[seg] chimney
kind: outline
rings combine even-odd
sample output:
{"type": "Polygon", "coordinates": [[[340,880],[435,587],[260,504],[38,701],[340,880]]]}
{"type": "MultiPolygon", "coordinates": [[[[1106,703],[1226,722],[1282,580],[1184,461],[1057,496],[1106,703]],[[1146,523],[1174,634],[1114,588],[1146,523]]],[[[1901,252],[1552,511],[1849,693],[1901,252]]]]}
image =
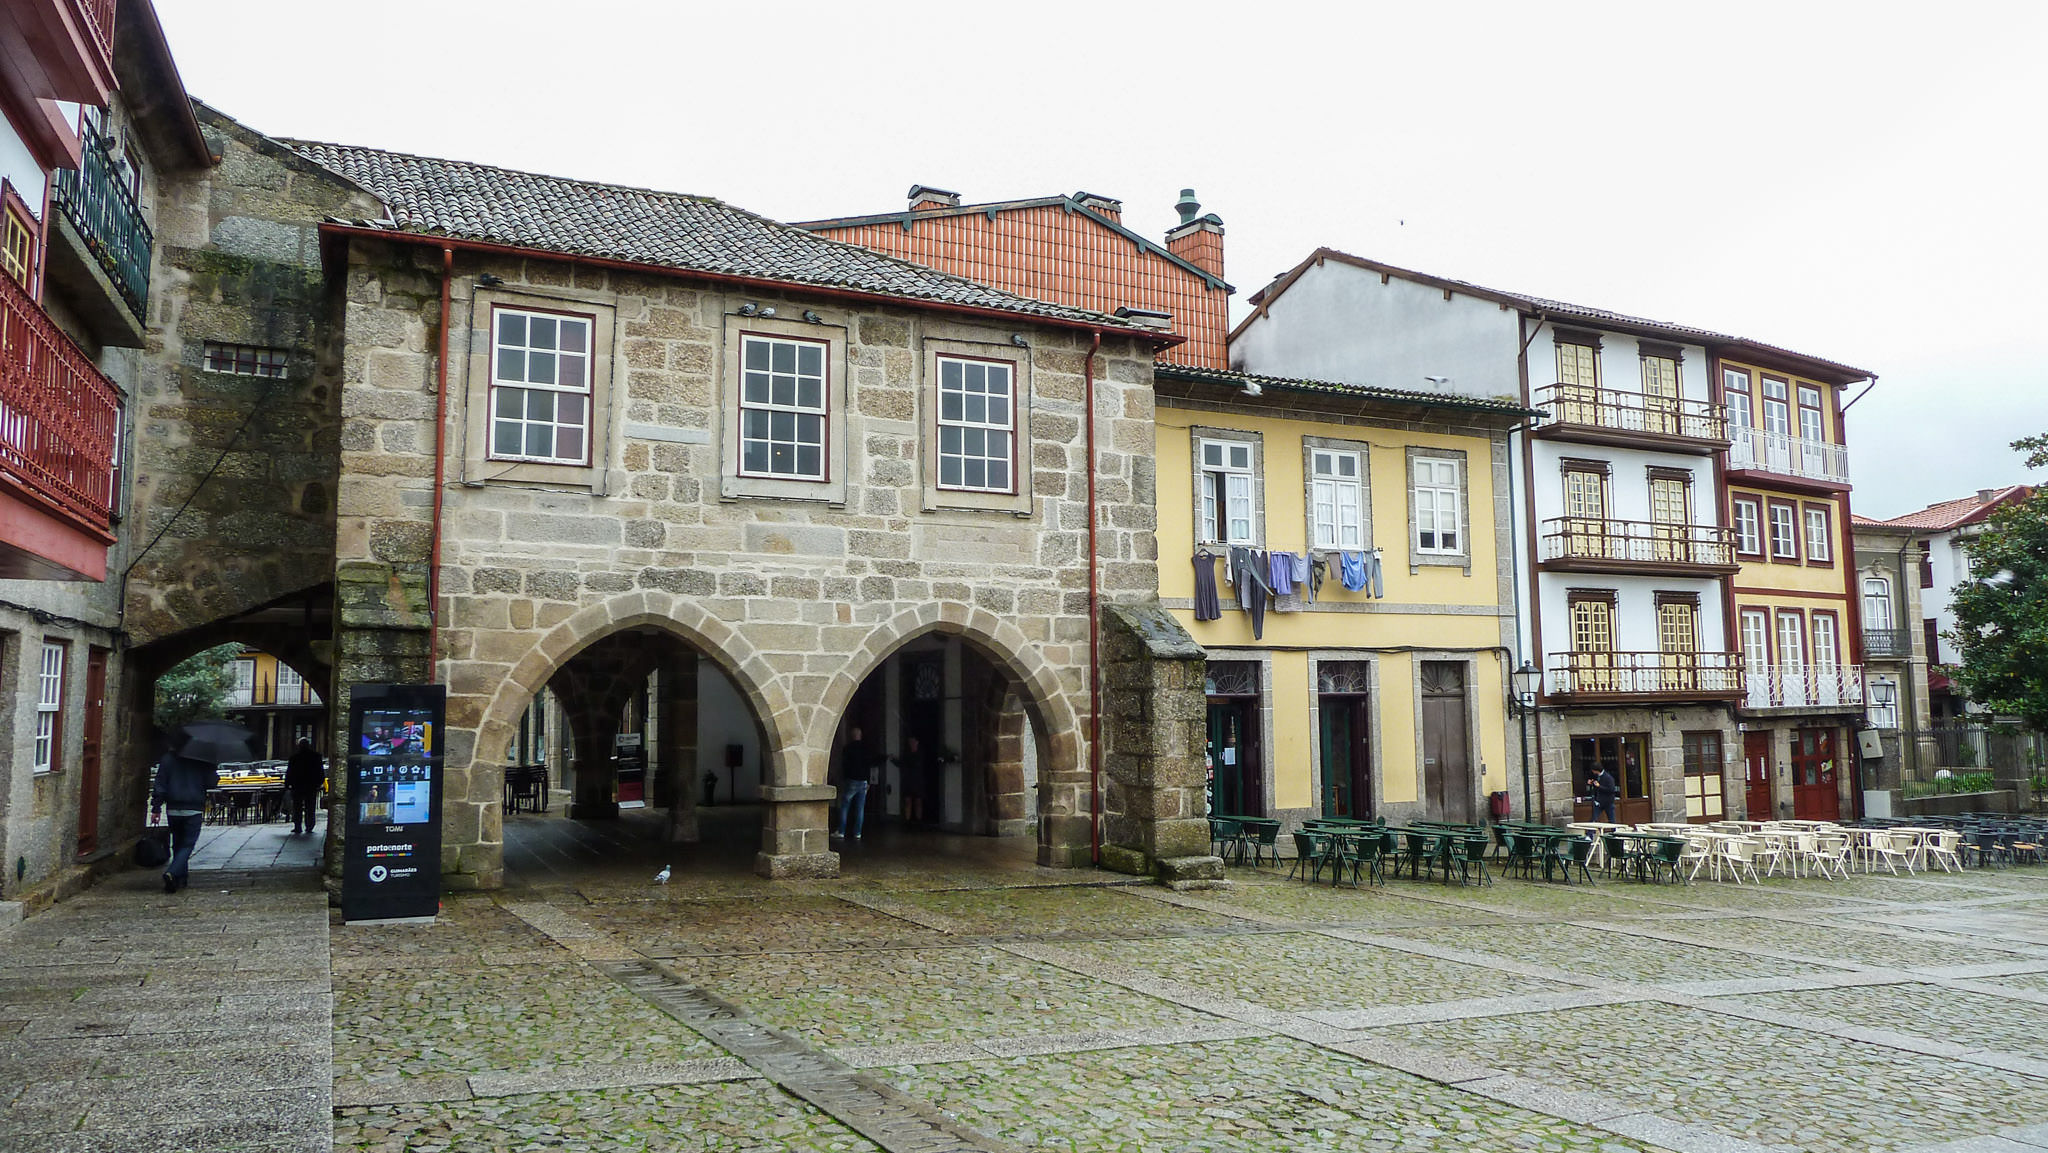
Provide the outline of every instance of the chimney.
{"type": "Polygon", "coordinates": [[[960,204],[960,197],[958,193],[921,185],[913,185],[908,192],[909,208],[914,212],[956,207],[960,204]]]}
{"type": "Polygon", "coordinates": [[[1121,212],[1122,208],[1120,200],[1083,191],[1079,191],[1071,198],[1083,207],[1107,218],[1115,223],[1121,224],[1121,212]]]}
{"type": "Polygon", "coordinates": [[[1980,504],[1985,503],[1989,503],[1993,498],[2006,491],[2004,488],[1986,488],[1977,491],[1977,498],[1980,504]]]}
{"type": "Polygon", "coordinates": [[[1180,215],[1180,223],[1166,234],[1166,246],[1169,252],[1220,279],[1224,277],[1223,223],[1215,214],[1200,215],[1201,207],[1192,189],[1183,189],[1175,207],[1180,215]]]}
{"type": "Polygon", "coordinates": [[[1116,309],[1113,314],[1119,318],[1144,327],[1165,331],[1172,331],[1172,313],[1162,310],[1138,307],[1123,306],[1116,309]]]}

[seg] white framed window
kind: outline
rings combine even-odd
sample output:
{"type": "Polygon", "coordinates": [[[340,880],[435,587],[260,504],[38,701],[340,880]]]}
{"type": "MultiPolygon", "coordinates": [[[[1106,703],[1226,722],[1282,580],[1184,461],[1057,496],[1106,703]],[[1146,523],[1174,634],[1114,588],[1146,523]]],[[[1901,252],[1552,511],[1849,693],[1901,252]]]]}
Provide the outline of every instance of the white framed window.
{"type": "MultiPolygon", "coordinates": [[[[938,359],[938,486],[943,489],[1003,493],[1015,492],[1015,422],[1016,412],[1015,375],[1011,363],[940,355],[938,359]]],[[[808,349],[811,356],[822,361],[822,347],[808,349]]]]}
{"type": "Polygon", "coordinates": [[[256,346],[231,344],[208,341],[203,343],[203,367],[205,371],[281,379],[287,377],[289,354],[283,349],[256,346]]]}
{"type": "Polygon", "coordinates": [[[242,659],[234,663],[234,684],[231,692],[230,703],[236,706],[246,707],[255,704],[255,673],[256,665],[254,660],[242,659]]]}
{"type": "Polygon", "coordinates": [[[1737,499],[1732,502],[1737,539],[1737,546],[1740,553],[1761,556],[1763,551],[1761,515],[1759,504],[1754,500],[1737,499]]]}
{"type": "Polygon", "coordinates": [[[1824,507],[1809,505],[1804,508],[1806,547],[1806,558],[1812,562],[1826,563],[1831,561],[1831,537],[1828,510],[1824,507]]]}
{"type": "Polygon", "coordinates": [[[591,391],[591,317],[500,307],[493,312],[491,366],[489,455],[490,459],[578,465],[590,463],[592,395],[591,391]]]}
{"type": "Polygon", "coordinates": [[[1863,578],[1863,616],[1866,631],[1889,632],[1894,628],[1894,621],[1890,579],[1879,576],[1863,578]]]}
{"type": "Polygon", "coordinates": [[[1256,542],[1255,503],[1254,443],[1246,441],[1204,439],[1198,442],[1201,520],[1199,530],[1204,543],[1246,545],[1256,542]]]}
{"type": "Polygon", "coordinates": [[[1799,548],[1794,511],[1792,505],[1772,503],[1769,507],[1771,546],[1773,559],[1797,561],[1799,557],[1799,548]]]}
{"type": "Polygon", "coordinates": [[[1831,613],[1817,612],[1812,615],[1812,659],[1815,670],[1821,677],[1833,677],[1839,670],[1838,626],[1836,617],[1831,613]]]}
{"type": "Polygon", "coordinates": [[[740,475],[823,481],[827,474],[826,342],[750,335],[743,338],[740,408],[740,475]]]}
{"type": "Polygon", "coordinates": [[[1740,615],[1740,635],[1745,671],[1751,675],[1762,675],[1770,665],[1770,654],[1768,628],[1768,617],[1766,611],[1744,609],[1740,615]]]}
{"type": "Polygon", "coordinates": [[[1762,380],[1763,400],[1762,404],[1763,426],[1765,432],[1782,436],[1790,436],[1791,425],[1788,384],[1783,380],[1765,376],[1762,380]]]}
{"type": "Polygon", "coordinates": [[[1313,448],[1310,452],[1311,470],[1311,510],[1313,530],[1313,548],[1356,550],[1366,547],[1364,536],[1364,461],[1360,452],[1313,448]]]}
{"type": "Polygon", "coordinates": [[[1777,615],[1778,635],[1778,663],[1785,670],[1797,670],[1803,668],[1806,663],[1804,636],[1804,616],[1796,611],[1782,611],[1777,615]]]}
{"type": "Polygon", "coordinates": [[[1418,456],[1412,462],[1412,504],[1415,526],[1413,545],[1418,553],[1438,555],[1463,555],[1465,548],[1461,524],[1462,506],[1462,470],[1460,461],[1444,458],[1418,456]]]}
{"type": "Polygon", "coordinates": [[[33,772],[50,772],[56,768],[61,755],[62,733],[62,714],[67,652],[67,646],[61,642],[45,641],[42,646],[39,669],[36,723],[33,754],[33,772]]]}
{"type": "Polygon", "coordinates": [[[1749,429],[1755,425],[1752,406],[1751,377],[1747,370],[1723,368],[1723,398],[1728,410],[1728,418],[1732,429],[1749,429]]]}
{"type": "Polygon", "coordinates": [[[280,704],[295,704],[304,703],[304,682],[299,673],[279,662],[276,666],[276,702],[280,704]]]}

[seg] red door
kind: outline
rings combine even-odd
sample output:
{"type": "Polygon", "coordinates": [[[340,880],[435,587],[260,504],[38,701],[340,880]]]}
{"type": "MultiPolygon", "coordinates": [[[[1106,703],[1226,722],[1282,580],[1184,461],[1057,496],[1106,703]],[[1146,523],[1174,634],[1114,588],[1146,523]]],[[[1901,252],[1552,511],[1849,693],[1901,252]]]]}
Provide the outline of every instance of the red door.
{"type": "Polygon", "coordinates": [[[1837,764],[1834,729],[1802,729],[1794,731],[1792,762],[1795,819],[1833,821],[1839,818],[1839,798],[1836,774],[1837,764]]]}
{"type": "Polygon", "coordinates": [[[108,650],[94,646],[89,650],[83,728],[79,802],[77,854],[82,858],[96,850],[99,813],[104,707],[108,650]]]}
{"type": "Polygon", "coordinates": [[[1746,798],[1747,820],[1775,820],[1770,779],[1771,775],[1771,732],[1744,733],[1744,751],[1746,767],[1746,798]]]}

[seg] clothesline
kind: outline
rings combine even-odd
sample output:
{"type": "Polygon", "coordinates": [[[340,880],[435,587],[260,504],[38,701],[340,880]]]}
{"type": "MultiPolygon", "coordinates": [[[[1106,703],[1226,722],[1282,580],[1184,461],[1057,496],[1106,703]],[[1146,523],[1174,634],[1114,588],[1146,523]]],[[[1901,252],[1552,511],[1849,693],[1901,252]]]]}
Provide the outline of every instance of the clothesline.
{"type": "MultiPolygon", "coordinates": [[[[1314,604],[1330,571],[1328,562],[1313,551],[1304,554],[1231,545],[1226,552],[1227,574],[1239,609],[1251,614],[1254,639],[1263,639],[1264,616],[1270,601],[1275,612],[1301,611],[1305,604],[1314,604]]],[[[1335,558],[1337,580],[1346,590],[1384,598],[1384,571],[1379,547],[1365,550],[1320,550],[1335,558]]],[[[1215,562],[1220,556],[1204,545],[1192,557],[1196,578],[1195,619],[1220,620],[1222,607],[1216,582],[1215,562]]]]}

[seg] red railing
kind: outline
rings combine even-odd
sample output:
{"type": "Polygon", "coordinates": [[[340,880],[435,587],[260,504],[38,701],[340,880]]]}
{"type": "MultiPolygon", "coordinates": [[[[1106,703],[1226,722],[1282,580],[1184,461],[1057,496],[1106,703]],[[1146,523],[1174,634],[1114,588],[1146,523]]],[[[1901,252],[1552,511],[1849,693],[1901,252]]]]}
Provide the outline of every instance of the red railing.
{"type": "Polygon", "coordinates": [[[0,275],[0,480],[103,536],[109,532],[113,509],[114,459],[121,412],[120,393],[11,277],[0,275]]]}
{"type": "Polygon", "coordinates": [[[104,60],[111,60],[116,7],[117,0],[75,0],[75,5],[104,60]]]}

